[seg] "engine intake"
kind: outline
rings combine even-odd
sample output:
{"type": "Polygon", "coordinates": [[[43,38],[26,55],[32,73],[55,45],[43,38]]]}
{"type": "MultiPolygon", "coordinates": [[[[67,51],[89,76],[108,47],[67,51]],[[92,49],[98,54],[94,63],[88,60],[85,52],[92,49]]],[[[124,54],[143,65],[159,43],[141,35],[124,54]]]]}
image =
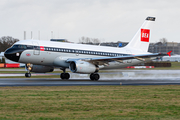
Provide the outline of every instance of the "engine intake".
{"type": "Polygon", "coordinates": [[[99,67],[91,63],[83,61],[72,61],[70,64],[69,69],[74,73],[91,73],[98,72],[99,71],[99,67]]]}

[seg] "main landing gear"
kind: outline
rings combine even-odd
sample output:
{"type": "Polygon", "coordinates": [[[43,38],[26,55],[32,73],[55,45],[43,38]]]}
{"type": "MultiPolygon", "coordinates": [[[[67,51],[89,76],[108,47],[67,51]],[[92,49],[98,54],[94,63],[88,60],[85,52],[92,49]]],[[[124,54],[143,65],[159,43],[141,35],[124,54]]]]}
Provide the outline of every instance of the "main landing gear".
{"type": "MultiPolygon", "coordinates": [[[[64,79],[68,80],[70,78],[70,74],[68,73],[66,73],[66,69],[64,68],[59,68],[64,71],[63,72],[63,73],[60,74],[60,78],[63,80],[66,80],[64,79]]],[[[98,81],[100,77],[101,76],[97,73],[91,73],[90,75],[90,79],[93,81],[98,81]]]]}
{"type": "Polygon", "coordinates": [[[29,62],[27,65],[26,63],[26,67],[28,72],[26,74],[25,72],[25,77],[31,77],[31,73],[30,72],[32,68],[32,66],[29,62]]]}
{"type": "Polygon", "coordinates": [[[63,72],[63,73],[60,74],[61,79],[64,80],[64,79],[68,80],[70,78],[70,74],[68,73],[66,73],[66,69],[64,68],[59,68],[64,71],[63,72]]]}
{"type": "Polygon", "coordinates": [[[101,76],[97,73],[91,73],[90,75],[90,79],[93,81],[98,81],[100,77],[101,76]]]}
{"type": "Polygon", "coordinates": [[[70,74],[68,73],[61,73],[60,75],[61,79],[64,79],[62,80],[67,79],[67,81],[70,77],[70,74]]]}

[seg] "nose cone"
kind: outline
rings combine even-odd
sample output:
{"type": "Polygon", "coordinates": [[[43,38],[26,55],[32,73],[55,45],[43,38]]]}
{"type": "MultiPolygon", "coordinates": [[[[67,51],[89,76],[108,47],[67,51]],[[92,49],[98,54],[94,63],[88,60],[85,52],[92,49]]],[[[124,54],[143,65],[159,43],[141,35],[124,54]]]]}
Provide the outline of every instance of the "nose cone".
{"type": "Polygon", "coordinates": [[[18,62],[21,54],[21,52],[13,49],[11,48],[10,48],[6,50],[4,54],[4,56],[8,59],[13,61],[18,62]]]}

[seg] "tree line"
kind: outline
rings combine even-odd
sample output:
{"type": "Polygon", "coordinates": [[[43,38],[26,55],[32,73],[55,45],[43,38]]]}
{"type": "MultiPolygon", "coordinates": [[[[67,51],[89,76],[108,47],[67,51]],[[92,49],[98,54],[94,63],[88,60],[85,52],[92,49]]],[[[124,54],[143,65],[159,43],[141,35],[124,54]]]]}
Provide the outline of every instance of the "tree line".
{"type": "Polygon", "coordinates": [[[84,37],[84,36],[80,38],[79,41],[80,44],[97,44],[101,43],[101,40],[97,39],[99,38],[94,38],[84,37]]]}
{"type": "Polygon", "coordinates": [[[4,36],[0,38],[0,52],[4,52],[7,48],[11,47],[15,42],[19,41],[19,39],[14,38],[10,36],[4,36]]]}

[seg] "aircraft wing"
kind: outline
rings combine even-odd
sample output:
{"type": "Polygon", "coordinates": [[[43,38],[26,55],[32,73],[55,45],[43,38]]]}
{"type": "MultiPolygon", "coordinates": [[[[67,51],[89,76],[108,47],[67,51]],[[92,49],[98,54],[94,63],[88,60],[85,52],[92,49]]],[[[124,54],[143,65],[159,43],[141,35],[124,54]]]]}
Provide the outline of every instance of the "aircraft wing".
{"type": "Polygon", "coordinates": [[[141,61],[151,60],[149,59],[153,57],[158,57],[167,56],[167,54],[155,53],[151,53],[153,54],[149,54],[135,55],[124,56],[108,57],[103,57],[87,58],[71,59],[67,59],[67,62],[75,61],[80,60],[88,62],[99,65],[109,62],[113,61],[122,62],[124,61],[122,60],[137,59],[141,61]]]}

